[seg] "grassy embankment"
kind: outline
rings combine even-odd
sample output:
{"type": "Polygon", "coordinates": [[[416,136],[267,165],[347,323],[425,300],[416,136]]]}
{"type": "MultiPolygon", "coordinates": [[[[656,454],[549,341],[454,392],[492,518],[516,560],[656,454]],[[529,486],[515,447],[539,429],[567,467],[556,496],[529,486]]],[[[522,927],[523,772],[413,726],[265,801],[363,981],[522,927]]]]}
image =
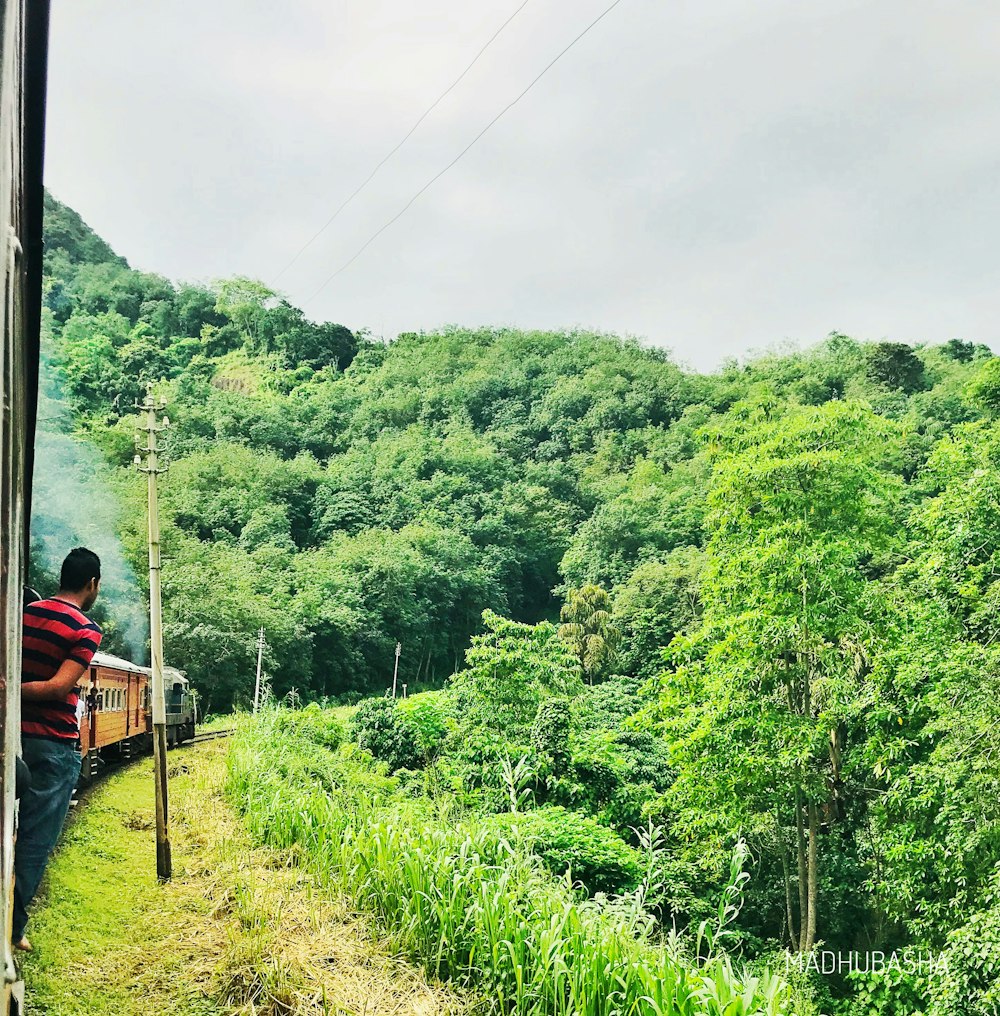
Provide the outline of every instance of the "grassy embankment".
{"type": "Polygon", "coordinates": [[[151,761],[145,760],[95,786],[72,819],[49,872],[44,900],[36,908],[30,931],[36,949],[24,962],[30,1012],[58,1016],[138,1016],[167,1011],[177,1016],[264,1016],[353,1013],[434,1015],[462,1011],[457,997],[430,986],[411,969],[384,954],[362,924],[291,861],[289,853],[252,847],[239,822],[221,796],[227,741],[214,741],[170,753],[174,879],[166,885],[156,884],[151,761]]]}
{"type": "Polygon", "coordinates": [[[462,812],[448,793],[434,797],[415,796],[371,764],[370,755],[343,741],[343,728],[332,714],[269,712],[240,726],[230,753],[229,791],[258,843],[300,851],[304,865],[334,892],[342,893],[369,914],[396,949],[422,963],[431,974],[477,990],[501,1011],[530,1016],[788,1016],[794,1007],[791,991],[775,973],[751,971],[715,948],[710,930],[698,944],[670,936],[662,939],[644,911],[643,891],[604,902],[584,899],[565,881],[552,876],[514,837],[506,839],[475,815],[462,812]]]}

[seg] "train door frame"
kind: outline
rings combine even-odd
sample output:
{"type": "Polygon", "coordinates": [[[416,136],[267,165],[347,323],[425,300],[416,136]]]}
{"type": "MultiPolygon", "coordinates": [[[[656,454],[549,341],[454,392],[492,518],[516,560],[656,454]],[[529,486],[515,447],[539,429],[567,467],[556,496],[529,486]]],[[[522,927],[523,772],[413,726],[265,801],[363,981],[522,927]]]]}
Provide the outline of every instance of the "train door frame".
{"type": "Polygon", "coordinates": [[[42,265],[43,165],[49,12],[49,0],[0,0],[0,744],[0,908],[4,923],[0,956],[4,976],[0,991],[0,1015],[20,1016],[23,1011],[23,987],[11,947],[13,884],[13,850],[16,825],[15,763],[20,751],[20,685],[22,598],[28,548],[38,371],[42,265]]]}
{"type": "MultiPolygon", "coordinates": [[[[0,696],[0,723],[3,735],[3,764],[0,773],[0,896],[6,930],[11,926],[15,816],[15,783],[14,760],[20,752],[19,728],[12,720],[20,713],[20,641],[21,621],[15,606],[19,583],[24,574],[21,513],[23,508],[24,451],[17,414],[8,394],[21,386],[13,346],[16,331],[13,323],[19,311],[21,298],[16,281],[20,270],[21,247],[15,236],[14,195],[19,148],[10,118],[0,116],[0,245],[0,326],[3,330],[0,348],[0,555],[0,598],[4,606],[0,639],[0,678],[3,682],[3,692],[0,696]]],[[[12,10],[1,10],[3,17],[0,27],[0,109],[7,110],[16,73],[8,53],[20,32],[12,10]]],[[[10,995],[18,979],[9,934],[5,934],[2,949],[5,1009],[12,1009],[10,995]]]]}

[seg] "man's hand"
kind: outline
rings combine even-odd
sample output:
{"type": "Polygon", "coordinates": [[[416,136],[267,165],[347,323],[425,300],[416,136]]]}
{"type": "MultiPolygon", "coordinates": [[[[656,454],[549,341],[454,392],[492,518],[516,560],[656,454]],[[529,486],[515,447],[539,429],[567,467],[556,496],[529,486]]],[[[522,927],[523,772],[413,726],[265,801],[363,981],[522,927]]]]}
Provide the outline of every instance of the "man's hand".
{"type": "Polygon", "coordinates": [[[77,684],[80,678],[90,668],[72,660],[66,660],[53,677],[47,680],[23,683],[21,689],[22,699],[30,701],[54,701],[65,700],[77,684]]]}

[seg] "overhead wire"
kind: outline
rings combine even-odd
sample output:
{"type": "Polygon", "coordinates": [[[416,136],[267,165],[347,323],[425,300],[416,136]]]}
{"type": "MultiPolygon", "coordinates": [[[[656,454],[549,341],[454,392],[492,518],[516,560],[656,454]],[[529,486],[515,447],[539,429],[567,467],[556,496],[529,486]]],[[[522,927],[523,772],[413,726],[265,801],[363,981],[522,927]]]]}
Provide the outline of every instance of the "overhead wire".
{"type": "Polygon", "coordinates": [[[435,183],[454,167],[492,128],[502,117],[521,101],[548,72],[557,63],[600,22],[623,1],[615,0],[610,4],[552,59],[542,70],[517,96],[495,115],[492,119],[446,166],[427,181],[392,218],[385,223],[343,264],[326,279],[305,301],[310,302],[317,296],[336,278],[350,267],[378,237],[390,227],[435,183]]]}
{"type": "Polygon", "coordinates": [[[493,43],[527,5],[531,0],[524,0],[498,28],[459,75],[434,101],[421,115],[397,144],[378,162],[365,179],[339,206],[321,228],[314,233],[300,248],[281,270],[276,277],[276,282],[294,265],[305,251],[314,243],[376,176],[379,171],[406,143],[438,105],[449,95],[472,69],[493,43]]]}

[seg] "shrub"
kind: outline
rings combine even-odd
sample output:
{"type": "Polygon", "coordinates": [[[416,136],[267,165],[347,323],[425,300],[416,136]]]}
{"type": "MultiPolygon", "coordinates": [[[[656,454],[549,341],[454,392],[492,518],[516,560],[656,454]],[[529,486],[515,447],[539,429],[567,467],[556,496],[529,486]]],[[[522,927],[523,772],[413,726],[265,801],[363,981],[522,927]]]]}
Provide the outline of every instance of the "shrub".
{"type": "Polygon", "coordinates": [[[274,737],[265,720],[240,732],[230,746],[228,790],[254,837],[278,849],[296,848],[322,882],[369,914],[392,949],[420,960],[434,976],[478,989],[485,1004],[524,1016],[609,1016],[613,1013],[681,1016],[789,1016],[789,988],[782,978],[766,970],[755,974],[722,953],[700,962],[686,957],[685,949],[650,941],[627,911],[602,903],[583,902],[544,870],[539,861],[481,822],[456,822],[414,802],[355,783],[343,768],[323,779],[314,774],[314,754],[329,768],[337,769],[337,756],[308,744],[287,743],[274,737]],[[328,785],[346,776],[349,780],[330,791],[328,785]]]}
{"type": "MultiPolygon", "coordinates": [[[[624,675],[613,675],[601,684],[586,687],[573,701],[574,722],[583,733],[620,730],[628,719],[649,703],[650,698],[642,694],[643,678],[624,675]]],[[[657,667],[661,666],[661,654],[656,654],[657,667]]]]}
{"type": "Polygon", "coordinates": [[[534,749],[551,761],[555,773],[559,774],[564,770],[569,758],[569,742],[571,726],[571,706],[569,698],[558,697],[543,701],[539,704],[531,731],[531,742],[534,749]]]}
{"type": "MultiPolygon", "coordinates": [[[[993,1016],[1000,1011],[1000,905],[976,915],[966,925],[949,934],[947,947],[939,959],[939,965],[944,971],[943,976],[931,978],[931,1004],[927,1011],[930,1016],[993,1016]]],[[[1000,874],[998,874],[998,890],[1000,890],[1000,874]]]]}
{"type": "Polygon", "coordinates": [[[376,759],[386,762],[392,772],[401,769],[415,769],[421,766],[423,759],[414,731],[402,720],[395,702],[386,698],[365,700],[357,708],[350,718],[350,729],[352,740],[360,747],[370,752],[376,759]]]}
{"type": "Polygon", "coordinates": [[[537,781],[544,772],[545,762],[537,757],[529,746],[515,742],[504,742],[488,730],[476,727],[466,731],[455,731],[448,743],[447,750],[437,762],[440,774],[451,786],[459,801],[463,806],[480,813],[507,812],[511,799],[503,775],[504,760],[526,760],[526,766],[535,777],[536,783],[532,790],[537,795],[541,789],[537,781]]]}
{"type": "Polygon", "coordinates": [[[275,714],[275,725],[277,730],[284,733],[293,732],[315,744],[333,751],[340,747],[346,737],[343,724],[332,712],[313,703],[300,710],[279,709],[275,714]]]}
{"type": "Polygon", "coordinates": [[[577,746],[573,753],[572,768],[573,775],[582,795],[575,803],[593,813],[597,812],[606,804],[625,781],[624,764],[610,737],[606,735],[598,735],[588,738],[577,746]]]}
{"type": "Polygon", "coordinates": [[[552,873],[561,876],[569,870],[573,879],[582,883],[591,894],[599,892],[612,894],[630,891],[638,885],[643,873],[642,856],[611,830],[589,817],[559,806],[546,806],[533,811],[498,816],[490,821],[501,829],[522,837],[526,847],[539,858],[552,873]]]}
{"type": "MultiPolygon", "coordinates": [[[[863,970],[847,975],[854,990],[853,996],[845,1002],[842,1012],[867,1016],[896,1016],[901,1013],[921,1014],[926,1011],[928,980],[926,975],[907,970],[900,964],[887,964],[881,969],[863,970]]],[[[962,1008],[961,1013],[965,1016],[966,1010],[962,1008]]]]}
{"type": "Polygon", "coordinates": [[[397,719],[402,723],[425,760],[429,762],[438,754],[448,731],[448,720],[452,714],[452,702],[446,692],[437,691],[422,693],[401,701],[397,707],[397,719]]]}

